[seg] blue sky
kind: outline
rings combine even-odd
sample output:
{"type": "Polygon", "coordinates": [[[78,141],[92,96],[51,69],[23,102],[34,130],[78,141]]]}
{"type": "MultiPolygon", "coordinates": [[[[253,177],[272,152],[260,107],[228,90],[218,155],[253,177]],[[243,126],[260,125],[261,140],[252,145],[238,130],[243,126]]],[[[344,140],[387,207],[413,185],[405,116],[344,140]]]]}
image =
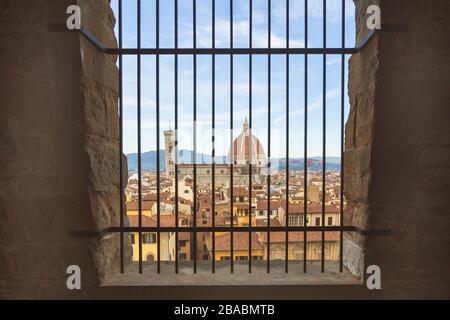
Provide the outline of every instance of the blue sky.
{"type": "MultiPolygon", "coordinates": [[[[272,110],[271,117],[272,125],[271,144],[273,157],[285,158],[286,142],[286,59],[284,55],[273,55],[272,60],[272,110]]],[[[290,60],[290,97],[289,101],[290,143],[290,157],[303,157],[304,125],[304,55],[291,55],[290,60]]],[[[212,57],[200,55],[197,59],[197,85],[198,135],[197,144],[198,152],[211,154],[212,94],[211,76],[212,68],[212,57]]],[[[323,64],[321,55],[310,55],[308,67],[309,122],[308,131],[308,156],[320,156],[322,152],[322,72],[323,64]]],[[[340,77],[341,55],[327,55],[327,156],[340,156],[340,77]]],[[[156,149],[156,60],[154,56],[142,56],[142,152],[156,149]]],[[[230,142],[229,57],[218,55],[216,59],[216,155],[226,155],[230,142]]],[[[188,55],[179,57],[179,149],[193,149],[192,133],[193,129],[193,57],[188,55]]],[[[137,101],[136,56],[124,56],[124,153],[137,152],[137,101]]],[[[267,91],[267,55],[253,56],[253,84],[252,88],[253,112],[253,131],[267,150],[267,91]]],[[[249,61],[248,54],[234,57],[234,117],[235,137],[240,133],[244,119],[249,113],[249,61]]],[[[161,149],[164,145],[162,131],[174,126],[174,56],[161,56],[160,62],[161,149]]],[[[197,0],[197,46],[206,48],[212,45],[212,0],[197,0]]],[[[248,47],[249,31],[249,0],[234,0],[234,47],[248,47]]],[[[323,47],[323,0],[309,0],[308,20],[309,26],[308,47],[323,47]]],[[[290,0],[290,47],[305,47],[304,23],[304,0],[290,0]]],[[[174,48],[174,0],[160,0],[160,47],[174,48]]],[[[253,0],[253,47],[267,47],[267,0],[253,0]]],[[[327,47],[341,47],[341,0],[327,0],[327,47]]],[[[179,0],[179,47],[193,48],[193,22],[192,0],[179,0]]],[[[286,33],[285,0],[272,0],[272,47],[286,47],[286,33]]],[[[142,48],[154,48],[156,44],[155,23],[155,0],[142,0],[142,48]]],[[[137,46],[136,29],[136,0],[123,0],[123,38],[124,47],[133,48],[137,46]]],[[[216,0],[216,47],[229,48],[229,0],[216,0]]],[[[354,5],[352,0],[346,0],[346,47],[355,47],[354,5]]],[[[349,107],[347,95],[347,83],[345,83],[345,117],[347,118],[349,107]]],[[[112,0],[113,9],[117,13],[118,0],[112,0]]],[[[349,56],[346,56],[346,80],[349,56]]]]}

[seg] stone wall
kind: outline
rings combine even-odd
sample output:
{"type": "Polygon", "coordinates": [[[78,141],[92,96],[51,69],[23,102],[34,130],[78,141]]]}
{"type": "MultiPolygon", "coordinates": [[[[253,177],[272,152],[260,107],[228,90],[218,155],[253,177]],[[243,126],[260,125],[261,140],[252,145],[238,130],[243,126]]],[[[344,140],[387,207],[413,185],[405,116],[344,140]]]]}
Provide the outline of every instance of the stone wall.
{"type": "MultiPolygon", "coordinates": [[[[103,55],[77,33],[49,32],[48,24],[65,24],[66,8],[77,1],[48,0],[26,1],[5,0],[0,2],[0,136],[0,298],[80,298],[88,296],[90,290],[119,270],[118,235],[92,236],[80,236],[79,231],[100,231],[109,226],[119,224],[119,141],[117,103],[118,99],[118,74],[115,57],[103,55]],[[66,267],[73,264],[80,265],[82,272],[82,291],[69,291],[66,287],[66,267]]],[[[110,47],[116,44],[113,32],[114,18],[107,0],[97,1],[78,1],[82,9],[82,24],[91,30],[110,47]]],[[[126,258],[130,258],[130,244],[126,243],[126,258]]]]}
{"type": "MultiPolygon", "coordinates": [[[[109,226],[119,224],[119,145],[117,108],[118,78],[115,57],[102,54],[77,33],[48,32],[48,23],[65,23],[67,6],[76,0],[1,0],[0,6],[0,298],[89,298],[98,285],[119,271],[118,235],[82,236],[75,231],[100,231],[109,226]],[[74,263],[82,268],[82,291],[69,291],[66,287],[66,267],[74,263]]],[[[366,266],[377,263],[382,269],[382,290],[371,293],[373,298],[450,298],[449,165],[450,59],[448,55],[450,48],[450,2],[446,0],[357,0],[357,37],[360,41],[365,34],[363,13],[368,4],[380,4],[384,23],[407,23],[407,32],[395,32],[386,28],[372,40],[364,50],[351,58],[349,88],[351,109],[346,131],[345,193],[348,200],[344,223],[367,229],[392,229],[392,236],[363,236],[353,233],[345,234],[345,265],[363,280],[366,266]]],[[[112,28],[115,22],[107,0],[77,0],[82,7],[82,24],[109,46],[116,46],[112,28]]],[[[355,291],[340,288],[329,288],[342,298],[355,297],[355,291]]],[[[327,289],[308,288],[307,296],[320,298],[327,295],[327,289]]],[[[298,298],[297,288],[271,288],[268,292],[284,292],[298,298]]],[[[122,297],[134,297],[136,288],[120,291],[122,297]]],[[[131,261],[131,244],[126,242],[125,261],[131,261]]],[[[258,289],[247,289],[248,296],[256,297],[258,289]]],[[[214,289],[216,299],[225,292],[214,289]]],[[[368,291],[357,289],[363,298],[368,291]]]]}
{"type": "MultiPolygon", "coordinates": [[[[445,0],[399,0],[355,1],[359,12],[364,11],[368,3],[379,3],[382,11],[383,29],[362,52],[353,56],[350,63],[349,91],[351,106],[350,116],[346,128],[345,192],[349,205],[345,214],[345,223],[368,229],[392,229],[392,236],[372,236],[364,237],[348,233],[345,238],[346,265],[361,278],[366,265],[378,264],[382,271],[382,291],[373,294],[376,298],[450,298],[450,217],[449,192],[450,170],[449,131],[450,101],[450,58],[448,54],[450,47],[450,22],[450,2],[445,0]],[[407,31],[401,31],[398,24],[407,24],[407,31]]],[[[358,40],[364,35],[364,20],[358,21],[358,40]]]]}
{"type": "MultiPolygon", "coordinates": [[[[366,229],[369,227],[369,219],[370,205],[369,192],[372,180],[372,165],[371,161],[374,133],[376,81],[379,65],[378,48],[380,39],[377,35],[371,40],[363,51],[352,56],[350,60],[349,81],[348,88],[350,103],[350,112],[345,129],[345,152],[344,173],[345,177],[344,188],[347,205],[344,216],[344,224],[366,229]]],[[[365,237],[355,233],[345,233],[344,238],[344,263],[358,278],[363,279],[365,267],[364,255],[365,237]]],[[[363,0],[355,2],[356,7],[357,27],[356,42],[360,43],[368,32],[365,27],[365,16],[366,8],[371,4],[380,4],[379,1],[363,0]]]]}

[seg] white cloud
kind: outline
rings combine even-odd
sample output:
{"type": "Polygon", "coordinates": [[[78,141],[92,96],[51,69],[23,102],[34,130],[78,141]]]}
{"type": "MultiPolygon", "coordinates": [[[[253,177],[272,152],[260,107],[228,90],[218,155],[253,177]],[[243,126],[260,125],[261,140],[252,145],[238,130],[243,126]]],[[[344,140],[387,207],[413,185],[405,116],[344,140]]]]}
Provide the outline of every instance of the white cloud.
{"type": "MultiPolygon", "coordinates": [[[[342,0],[326,0],[327,5],[327,21],[336,22],[341,20],[342,12],[342,0]]],[[[304,19],[305,15],[305,5],[304,0],[296,0],[290,2],[290,6],[289,15],[292,20],[297,20],[304,19]]],[[[323,0],[308,0],[308,18],[323,18],[323,0]]],[[[281,18],[285,18],[285,2],[278,2],[279,5],[275,6],[273,10],[274,15],[281,18]]],[[[345,13],[346,19],[354,16],[355,9],[354,8],[354,4],[352,0],[345,0],[346,9],[345,13]]]]}
{"type": "MultiPolygon", "coordinates": [[[[317,96],[309,103],[308,108],[308,112],[314,111],[322,108],[323,99],[322,95],[318,96],[317,96]]],[[[340,89],[338,88],[334,88],[334,89],[327,91],[326,97],[327,101],[337,97],[340,96],[340,89]]],[[[301,115],[305,114],[303,109],[299,109],[289,113],[289,116],[292,117],[297,115],[301,115]]],[[[274,123],[278,123],[284,120],[286,120],[286,115],[282,115],[275,119],[274,123]]]]}
{"type": "Polygon", "coordinates": [[[339,56],[338,58],[330,59],[332,60],[327,60],[326,64],[327,66],[331,66],[336,65],[341,63],[341,59],[339,56]]]}
{"type": "MultiPolygon", "coordinates": [[[[230,24],[228,20],[220,19],[216,21],[216,35],[215,39],[217,47],[228,47],[230,40],[229,36],[230,30],[230,24]]],[[[259,14],[258,22],[253,25],[253,41],[252,46],[257,48],[266,47],[268,46],[268,33],[266,29],[261,27],[258,27],[263,19],[264,14],[259,14]]],[[[212,43],[212,27],[209,25],[197,25],[197,47],[211,47],[212,43]]],[[[249,24],[248,20],[234,20],[233,27],[234,43],[238,42],[242,42],[242,39],[249,39],[249,24]]],[[[271,36],[271,41],[272,47],[286,47],[286,41],[285,36],[281,36],[272,31],[271,36]]],[[[193,35],[193,31],[190,23],[181,22],[181,30],[183,38],[188,39],[192,39],[193,35]]],[[[290,39],[290,47],[304,47],[304,40],[290,39]]]]}

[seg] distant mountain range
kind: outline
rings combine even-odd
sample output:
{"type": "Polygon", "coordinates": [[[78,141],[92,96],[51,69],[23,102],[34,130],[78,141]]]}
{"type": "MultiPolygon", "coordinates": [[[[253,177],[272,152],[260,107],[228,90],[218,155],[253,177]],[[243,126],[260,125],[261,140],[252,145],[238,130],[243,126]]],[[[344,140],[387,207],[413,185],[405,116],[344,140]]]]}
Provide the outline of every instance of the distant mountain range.
{"type": "MultiPolygon", "coordinates": [[[[142,170],[147,171],[155,170],[157,169],[156,165],[157,151],[150,151],[141,154],[142,166],[142,170]]],[[[339,170],[341,161],[339,157],[326,157],[326,166],[327,170],[339,170]]],[[[183,163],[187,164],[192,162],[194,152],[189,150],[180,150],[179,155],[179,163],[183,163]]],[[[304,158],[289,158],[289,170],[303,170],[304,162],[304,158]]],[[[134,153],[127,155],[128,161],[128,167],[129,171],[136,171],[138,163],[138,154],[134,153]]],[[[309,157],[311,171],[321,171],[322,168],[321,157],[309,157]]],[[[206,164],[212,164],[212,157],[209,155],[197,153],[197,163],[206,164]]],[[[285,170],[286,166],[286,158],[281,159],[273,159],[272,166],[281,170],[285,170]]],[[[160,149],[160,170],[165,171],[165,151],[160,149]]],[[[216,159],[216,163],[226,164],[226,156],[219,156],[216,159]]]]}

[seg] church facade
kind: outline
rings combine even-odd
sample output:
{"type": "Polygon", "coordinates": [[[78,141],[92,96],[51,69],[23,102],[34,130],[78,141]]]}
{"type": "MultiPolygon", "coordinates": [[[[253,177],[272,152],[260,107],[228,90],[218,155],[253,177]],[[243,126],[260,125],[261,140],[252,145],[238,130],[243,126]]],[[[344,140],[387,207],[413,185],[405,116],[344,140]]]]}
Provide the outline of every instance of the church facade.
{"type": "MultiPolygon", "coordinates": [[[[224,187],[230,185],[230,176],[231,164],[233,164],[233,185],[248,185],[250,177],[250,163],[252,170],[251,178],[253,183],[263,183],[265,179],[265,174],[267,171],[267,161],[262,144],[257,137],[250,132],[248,121],[246,118],[241,132],[235,139],[232,147],[228,152],[226,164],[215,164],[215,185],[224,187]]],[[[176,157],[175,136],[175,132],[171,130],[164,131],[165,141],[165,146],[166,176],[175,179],[175,163],[176,157]]],[[[196,176],[198,185],[212,185],[212,164],[198,163],[196,166],[196,176]]],[[[194,164],[178,164],[178,179],[181,180],[187,177],[193,178],[194,172],[194,164]]]]}

